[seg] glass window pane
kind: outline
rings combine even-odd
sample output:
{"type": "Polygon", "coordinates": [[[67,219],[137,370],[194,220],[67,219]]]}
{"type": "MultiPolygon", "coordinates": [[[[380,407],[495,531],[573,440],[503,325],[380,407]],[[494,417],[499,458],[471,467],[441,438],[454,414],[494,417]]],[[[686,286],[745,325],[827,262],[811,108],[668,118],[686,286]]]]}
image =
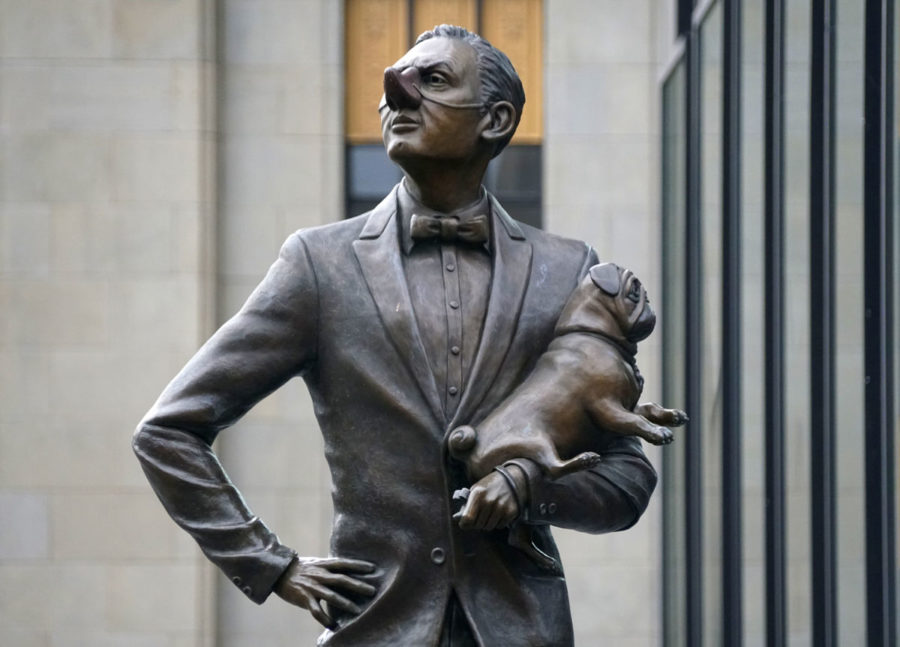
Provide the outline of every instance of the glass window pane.
{"type": "MultiPolygon", "coordinates": [[[[663,245],[664,285],[658,319],[662,329],[663,347],[664,403],[671,407],[683,407],[685,403],[684,379],[685,375],[684,343],[685,339],[685,283],[686,149],[686,96],[684,63],[682,59],[663,86],[662,189],[663,245]]],[[[664,524],[663,561],[665,571],[663,591],[665,644],[669,647],[681,647],[686,644],[685,625],[685,502],[684,442],[677,440],[663,452],[662,484],[664,524]]]]}
{"type": "Polygon", "coordinates": [[[510,145],[500,155],[492,160],[488,167],[484,182],[486,188],[495,195],[511,217],[530,225],[541,228],[542,224],[541,210],[542,192],[542,147],[538,145],[510,145]]]}
{"type": "Polygon", "coordinates": [[[478,9],[475,0],[415,0],[413,4],[413,15],[414,23],[411,39],[415,39],[421,33],[443,23],[462,26],[472,31],[478,31],[478,9]]]}
{"type": "Polygon", "coordinates": [[[746,647],[763,647],[765,643],[764,561],[765,555],[764,514],[764,408],[763,385],[764,366],[763,229],[764,61],[764,3],[751,2],[742,4],[742,69],[741,200],[742,218],[741,245],[742,335],[741,358],[742,491],[743,617],[744,643],[746,647]]]}
{"type": "Polygon", "coordinates": [[[722,3],[717,3],[708,14],[700,30],[701,144],[701,190],[702,306],[702,354],[701,403],[703,462],[702,477],[703,533],[703,643],[711,647],[720,647],[722,640],[722,502],[721,491],[722,447],[721,351],[722,337],[722,122],[722,3]]]}
{"type": "Polygon", "coordinates": [[[787,626],[789,645],[808,645],[812,637],[811,620],[811,557],[810,434],[810,318],[809,301],[810,279],[809,263],[810,199],[810,48],[811,8],[809,0],[790,0],[786,5],[785,21],[784,186],[784,267],[785,383],[784,406],[785,441],[787,626]]]}
{"type": "MultiPolygon", "coordinates": [[[[511,216],[520,221],[536,227],[541,227],[542,175],[542,147],[538,145],[530,146],[508,146],[499,156],[491,161],[484,180],[485,187],[493,193],[511,216]]],[[[346,163],[347,216],[352,217],[368,211],[380,202],[402,177],[402,171],[388,157],[382,145],[378,144],[348,145],[346,163]]]]}
{"type": "Polygon", "coordinates": [[[381,200],[399,180],[402,176],[400,169],[388,157],[381,143],[368,145],[358,145],[348,147],[347,165],[348,173],[348,193],[352,199],[370,199],[381,200]]]}
{"type": "Polygon", "coordinates": [[[410,37],[408,31],[409,16],[407,0],[346,0],[344,9],[345,29],[345,92],[344,103],[346,138],[353,143],[375,143],[381,140],[381,127],[377,107],[383,91],[383,70],[400,58],[409,46],[410,37]]]}
{"type": "Polygon", "coordinates": [[[379,203],[402,177],[400,169],[388,158],[383,144],[347,145],[346,172],[347,217],[354,217],[370,210],[379,203]]]}
{"type": "Polygon", "coordinates": [[[487,169],[485,180],[485,186],[498,197],[502,195],[505,199],[528,200],[539,199],[541,194],[541,163],[542,155],[540,146],[508,146],[499,156],[492,160],[487,169]]]}
{"type": "Polygon", "coordinates": [[[863,153],[864,5],[856,0],[837,0],[836,133],[835,143],[836,265],[836,391],[839,395],[836,400],[837,526],[838,623],[839,645],[865,644],[865,517],[864,434],[863,292],[860,288],[863,284],[863,153]]]}
{"type": "Polygon", "coordinates": [[[543,32],[544,9],[542,0],[480,0],[481,23],[481,35],[509,56],[521,79],[527,99],[513,142],[520,144],[539,144],[543,136],[543,75],[544,71],[543,32]]]}

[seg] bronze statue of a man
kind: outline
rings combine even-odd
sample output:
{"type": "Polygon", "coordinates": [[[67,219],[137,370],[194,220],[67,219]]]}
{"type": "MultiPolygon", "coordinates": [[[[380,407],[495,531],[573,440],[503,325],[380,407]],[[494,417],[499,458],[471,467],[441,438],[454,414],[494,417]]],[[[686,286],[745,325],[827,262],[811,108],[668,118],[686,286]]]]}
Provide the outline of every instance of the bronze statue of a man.
{"type": "Polygon", "coordinates": [[[516,129],[524,102],[522,84],[507,57],[483,39],[461,28],[443,25],[421,35],[413,48],[385,72],[385,96],[379,109],[387,155],[404,170],[404,178],[374,210],[355,218],[295,233],[286,240],[279,257],[242,309],[216,332],[169,385],[139,426],[132,443],[149,480],[173,519],[196,539],[204,553],[251,599],[260,604],[272,593],[309,610],[326,628],[319,644],[339,645],[571,645],[573,638],[565,581],[508,544],[506,528],[514,522],[528,526],[535,547],[558,559],[549,525],[597,533],[624,529],[635,523],[646,506],[657,479],[636,438],[607,433],[601,463],[553,481],[526,458],[468,484],[463,469],[446,451],[446,435],[460,425],[478,425],[525,379],[548,344],[565,301],[598,258],[588,246],[517,223],[481,185],[488,162],[504,148],[516,129]],[[304,379],[313,399],[332,476],[334,514],[330,558],[300,557],[254,516],[210,449],[213,439],[265,396],[298,374],[304,379]],[[468,485],[470,495],[462,511],[455,511],[451,493],[468,485]]]}

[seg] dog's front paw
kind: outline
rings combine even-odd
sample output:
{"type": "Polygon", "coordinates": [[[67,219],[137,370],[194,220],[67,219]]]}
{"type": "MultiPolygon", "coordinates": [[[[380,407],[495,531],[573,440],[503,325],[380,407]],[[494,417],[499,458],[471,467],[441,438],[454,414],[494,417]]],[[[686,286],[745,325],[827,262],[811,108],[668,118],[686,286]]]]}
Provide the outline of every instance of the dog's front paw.
{"type": "Polygon", "coordinates": [[[671,424],[674,426],[681,426],[689,422],[689,417],[685,411],[677,409],[673,410],[674,416],[674,420],[671,424]]]}
{"type": "Polygon", "coordinates": [[[668,428],[660,426],[654,426],[640,435],[647,441],[655,445],[666,445],[671,443],[674,439],[674,433],[668,428]]]}

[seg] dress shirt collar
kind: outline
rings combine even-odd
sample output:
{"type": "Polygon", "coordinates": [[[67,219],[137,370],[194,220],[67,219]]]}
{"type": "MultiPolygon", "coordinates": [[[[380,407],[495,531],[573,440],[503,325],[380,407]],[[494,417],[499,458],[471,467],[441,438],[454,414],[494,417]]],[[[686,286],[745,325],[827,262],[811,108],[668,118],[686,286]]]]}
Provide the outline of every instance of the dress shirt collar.
{"type": "MultiPolygon", "coordinates": [[[[453,216],[462,221],[480,215],[487,215],[490,223],[491,204],[486,191],[482,186],[480,198],[474,203],[450,214],[445,214],[434,210],[424,205],[413,197],[407,189],[405,177],[400,183],[397,195],[397,201],[400,220],[400,227],[401,245],[404,253],[408,255],[416,243],[410,236],[410,222],[413,214],[441,217],[453,216]]],[[[490,234],[483,247],[489,255],[491,251],[490,234]]]]}

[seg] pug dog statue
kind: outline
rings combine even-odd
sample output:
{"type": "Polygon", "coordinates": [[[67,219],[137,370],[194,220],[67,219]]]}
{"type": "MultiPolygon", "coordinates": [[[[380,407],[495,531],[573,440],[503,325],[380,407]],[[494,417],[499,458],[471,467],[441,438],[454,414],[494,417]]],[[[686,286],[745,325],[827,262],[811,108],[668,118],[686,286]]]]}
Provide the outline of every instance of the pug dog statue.
{"type": "MultiPolygon", "coordinates": [[[[478,426],[462,426],[452,430],[446,439],[450,455],[464,464],[470,481],[474,483],[509,460],[532,459],[551,480],[593,466],[601,460],[605,431],[620,435],[639,437],[655,445],[665,445],[674,439],[670,427],[683,425],[688,419],[685,412],[651,403],[638,404],[644,383],[635,360],[637,345],[654,330],[656,319],[642,284],[632,272],[611,263],[593,266],[566,303],[556,325],[553,339],[527,379],[478,426]]],[[[551,570],[558,570],[555,561],[532,545],[526,527],[520,523],[511,530],[510,542],[528,552],[536,561],[551,570]]],[[[455,499],[467,498],[467,489],[455,493],[455,499]]]]}

